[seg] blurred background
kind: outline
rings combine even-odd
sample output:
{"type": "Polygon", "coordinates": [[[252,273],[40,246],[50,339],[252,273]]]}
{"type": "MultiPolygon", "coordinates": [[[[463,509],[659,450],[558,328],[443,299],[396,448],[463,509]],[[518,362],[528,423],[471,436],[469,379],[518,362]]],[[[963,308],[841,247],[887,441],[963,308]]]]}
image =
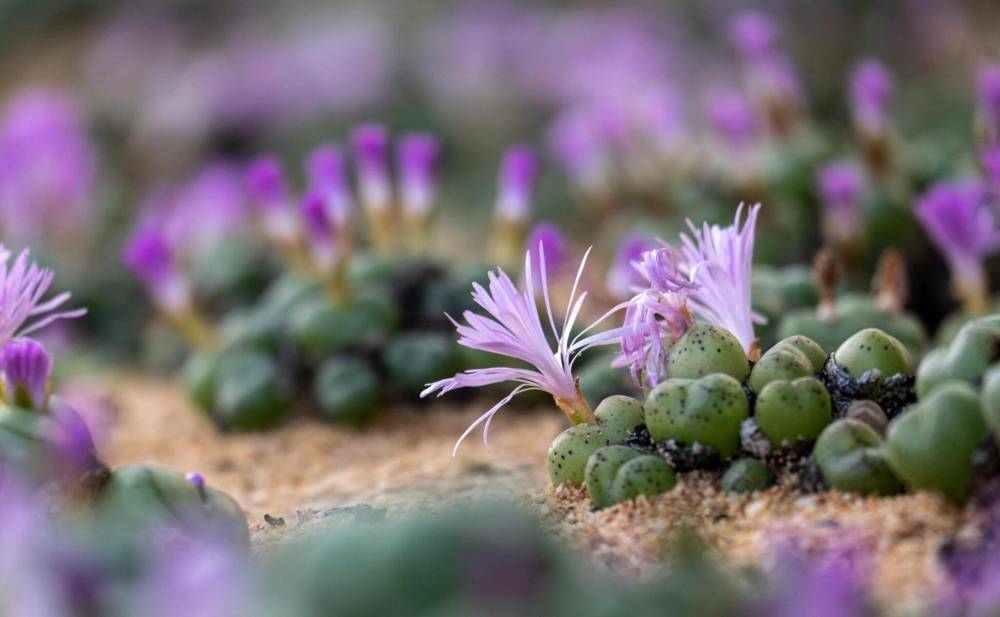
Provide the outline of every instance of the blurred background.
{"type": "MultiPolygon", "coordinates": [[[[850,153],[855,141],[846,89],[849,72],[861,57],[877,57],[894,75],[893,123],[908,145],[905,156],[915,191],[931,181],[973,170],[975,68],[1000,54],[996,31],[1000,10],[995,2],[853,1],[814,3],[779,1],[762,6],[732,1],[625,2],[393,1],[325,2],[148,2],[1,0],[0,13],[0,222],[7,245],[30,246],[44,263],[57,266],[60,288],[72,289],[91,315],[59,336],[97,338],[118,358],[135,352],[137,332],[151,312],[140,289],[121,265],[121,249],[135,222],[169,201],[176,236],[201,248],[238,232],[249,214],[241,167],[263,151],[296,162],[321,141],[343,142],[356,124],[378,120],[396,133],[414,130],[436,133],[444,146],[436,232],[450,240],[440,250],[454,255],[477,250],[490,225],[499,159],[510,143],[528,142],[544,159],[534,218],[558,222],[579,247],[595,243],[606,261],[627,231],[672,234],[685,218],[730,221],[736,202],[761,197],[772,214],[767,225],[781,240],[758,245],[759,261],[783,264],[809,261],[820,240],[813,163],[799,171],[781,168],[791,155],[746,154],[746,144],[763,139],[760,117],[741,117],[740,106],[754,91],[745,79],[751,42],[731,31],[734,16],[748,9],[765,9],[777,31],[756,34],[777,38],[784,59],[767,87],[786,98],[809,125],[805,159],[814,163],[850,153]],[[648,170],[649,157],[634,156],[635,136],[654,142],[670,163],[648,170]],[[770,193],[735,163],[799,177],[784,177],[770,193]],[[577,216],[587,202],[598,202],[600,214],[577,216]],[[665,178],[675,171],[685,179],[661,191],[665,178]]],[[[941,287],[918,313],[932,326],[955,305],[941,287]]],[[[919,248],[912,268],[946,277],[942,259],[919,248]]],[[[923,242],[914,226],[896,225],[897,240],[923,242]]]]}

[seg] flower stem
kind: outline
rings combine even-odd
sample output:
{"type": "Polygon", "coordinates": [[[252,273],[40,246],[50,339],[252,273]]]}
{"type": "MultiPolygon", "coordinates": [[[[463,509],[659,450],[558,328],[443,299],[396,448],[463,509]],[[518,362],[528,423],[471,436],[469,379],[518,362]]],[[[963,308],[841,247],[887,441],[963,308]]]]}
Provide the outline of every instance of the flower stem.
{"type": "Polygon", "coordinates": [[[579,386],[577,386],[577,392],[575,396],[571,397],[554,397],[555,403],[573,423],[574,425],[585,424],[597,424],[597,419],[591,407],[579,390],[579,386]]]}
{"type": "Polygon", "coordinates": [[[957,297],[962,301],[964,310],[968,315],[983,315],[987,313],[989,304],[986,277],[985,273],[981,269],[976,275],[957,278],[954,282],[954,290],[957,297]]]}
{"type": "Polygon", "coordinates": [[[189,308],[170,317],[188,344],[194,349],[200,351],[209,350],[215,343],[215,334],[211,326],[203,316],[195,308],[189,308]]]}
{"type": "Polygon", "coordinates": [[[526,230],[523,223],[500,216],[494,219],[491,243],[491,252],[494,261],[504,267],[517,268],[518,260],[525,243],[526,230]]]}
{"type": "Polygon", "coordinates": [[[367,209],[367,216],[371,235],[371,239],[377,253],[382,256],[391,256],[393,245],[394,221],[392,212],[390,208],[367,209]]]}

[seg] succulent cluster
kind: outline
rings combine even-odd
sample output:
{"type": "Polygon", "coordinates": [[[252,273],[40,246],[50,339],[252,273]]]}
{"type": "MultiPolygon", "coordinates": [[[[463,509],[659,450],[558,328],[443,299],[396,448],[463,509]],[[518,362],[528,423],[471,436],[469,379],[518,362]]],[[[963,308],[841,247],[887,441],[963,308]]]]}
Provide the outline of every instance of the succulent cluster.
{"type": "MultiPolygon", "coordinates": [[[[365,124],[351,134],[351,160],[334,144],[316,147],[303,162],[307,184],[299,197],[276,156],[262,156],[250,164],[242,178],[233,176],[233,167],[221,167],[175,192],[166,207],[156,200],[146,208],[125,251],[125,262],[143,284],[163,317],[188,341],[191,352],[183,374],[193,400],[221,429],[259,430],[279,423],[304,408],[323,418],[351,425],[363,424],[391,401],[414,401],[425,385],[462,370],[487,365],[490,354],[457,346],[448,334],[452,320],[475,306],[467,293],[470,285],[488,284],[487,267],[478,261],[456,262],[436,255],[430,249],[429,224],[435,203],[441,146],[434,136],[409,133],[392,142],[387,128],[365,124]],[[251,247],[259,234],[273,246],[272,256],[264,259],[251,247]],[[219,222],[220,202],[232,203],[233,215],[219,222]],[[228,228],[225,238],[210,229],[228,228]],[[248,211],[241,201],[248,201],[256,210],[248,211]],[[199,203],[213,213],[201,213],[199,203]],[[206,194],[215,200],[194,198],[206,194]]],[[[528,233],[539,160],[529,147],[512,146],[501,161],[493,235],[489,248],[494,259],[504,264],[527,245],[535,275],[562,275],[569,250],[564,234],[551,224],[540,224],[528,233]]],[[[625,381],[621,374],[596,366],[585,380],[594,395],[619,390],[625,381]]]]}
{"type": "Polygon", "coordinates": [[[1000,333],[995,315],[968,323],[950,346],[932,350],[916,370],[911,354],[899,340],[874,327],[856,333],[828,356],[815,341],[800,335],[781,340],[751,365],[740,353],[734,336],[718,327],[699,323],[673,344],[665,380],[649,391],[644,403],[624,395],[605,399],[597,409],[597,424],[572,427],[561,434],[550,445],[548,463],[551,482],[585,484],[595,507],[600,508],[643,494],[652,495],[671,490],[676,483],[675,472],[698,469],[723,471],[721,486],[732,493],[765,489],[793,461],[806,489],[809,467],[816,469],[828,488],[855,493],[889,495],[909,489],[933,491],[952,501],[963,501],[973,481],[973,463],[979,453],[989,453],[987,439],[1000,439],[1000,333]]]}

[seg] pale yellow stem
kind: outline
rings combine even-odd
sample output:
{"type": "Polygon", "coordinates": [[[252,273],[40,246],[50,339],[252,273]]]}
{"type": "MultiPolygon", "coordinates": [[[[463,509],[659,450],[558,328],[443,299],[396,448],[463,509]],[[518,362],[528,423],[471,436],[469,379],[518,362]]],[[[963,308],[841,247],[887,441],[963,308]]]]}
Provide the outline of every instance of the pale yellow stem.
{"type": "Polygon", "coordinates": [[[598,421],[592,408],[580,392],[578,383],[576,396],[570,397],[554,397],[555,403],[573,423],[574,425],[587,424],[596,425],[598,421]]]}

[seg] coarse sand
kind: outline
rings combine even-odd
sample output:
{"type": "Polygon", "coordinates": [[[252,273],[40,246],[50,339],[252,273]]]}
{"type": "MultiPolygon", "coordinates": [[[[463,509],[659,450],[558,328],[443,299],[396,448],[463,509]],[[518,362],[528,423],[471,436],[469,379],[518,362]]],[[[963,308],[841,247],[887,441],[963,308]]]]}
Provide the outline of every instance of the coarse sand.
{"type": "Polygon", "coordinates": [[[866,548],[874,566],[873,590],[879,605],[899,613],[925,606],[942,575],[937,557],[944,542],[974,540],[979,528],[975,510],[956,508],[931,495],[919,493],[890,498],[862,497],[832,492],[808,494],[797,490],[792,477],[761,493],[733,497],[719,490],[717,479],[703,473],[682,474],[677,488],[664,496],[627,503],[594,513],[584,490],[573,486],[551,487],[544,467],[547,444],[565,427],[563,416],[549,409],[509,409],[497,416],[487,448],[478,433],[466,440],[455,459],[450,456],[455,440],[482,410],[482,403],[402,407],[391,411],[363,429],[342,428],[305,416],[264,434],[222,434],[194,409],[175,382],[128,374],[105,380],[95,386],[109,394],[111,411],[97,429],[100,454],[111,467],[134,463],[156,463],[181,471],[200,470],[213,485],[232,494],[245,509],[256,548],[313,530],[321,521],[396,515],[479,497],[518,499],[529,505],[557,536],[584,550],[600,566],[625,577],[645,577],[662,565],[668,544],[684,531],[693,531],[726,563],[738,567],[767,567],[782,542],[794,537],[798,545],[820,549],[848,542],[866,548]]]}

